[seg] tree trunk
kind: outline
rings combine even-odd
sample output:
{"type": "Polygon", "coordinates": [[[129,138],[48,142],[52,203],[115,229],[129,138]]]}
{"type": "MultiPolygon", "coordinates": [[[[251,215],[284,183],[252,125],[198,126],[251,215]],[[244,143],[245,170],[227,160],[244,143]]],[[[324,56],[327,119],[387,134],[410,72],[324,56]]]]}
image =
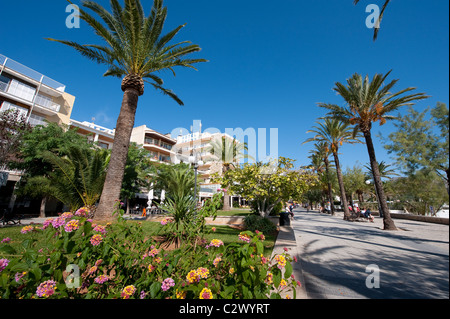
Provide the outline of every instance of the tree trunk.
{"type": "Polygon", "coordinates": [[[397,230],[397,229],[390,215],[390,212],[388,208],[386,198],[383,187],[381,179],[378,165],[372,140],[370,131],[366,132],[363,132],[365,138],[370,160],[371,167],[375,186],[378,197],[380,209],[383,216],[384,230],[397,230]]]}
{"type": "Polygon", "coordinates": [[[115,202],[119,200],[120,194],[129,147],[132,130],[134,126],[136,110],[139,96],[139,92],[135,89],[131,88],[125,88],[120,114],[117,121],[113,146],[111,156],[103,189],[98,208],[97,208],[95,216],[96,219],[107,220],[112,218],[115,202]]]}
{"type": "Polygon", "coordinates": [[[343,180],[342,172],[340,166],[338,155],[336,150],[336,152],[333,152],[335,163],[338,181],[340,189],[341,201],[341,205],[344,211],[344,220],[349,220],[350,216],[350,213],[348,207],[348,202],[347,202],[345,190],[343,180]]]}
{"type": "MultiPolygon", "coordinates": [[[[224,200],[223,209],[223,211],[229,211],[231,210],[230,205],[230,196],[228,194],[228,188],[225,188],[223,200],[224,200]]],[[[228,171],[229,170],[229,166],[227,165],[223,165],[223,171],[224,173],[228,171]]]]}
{"type": "Polygon", "coordinates": [[[330,203],[330,205],[331,215],[334,216],[334,203],[332,193],[332,187],[331,182],[329,178],[329,162],[328,157],[325,157],[324,159],[327,177],[327,183],[328,199],[330,203]]]}
{"type": "Polygon", "coordinates": [[[450,183],[449,185],[450,179],[450,168],[448,168],[445,170],[447,178],[446,183],[446,184],[448,195],[450,195],[450,183]]]}
{"type": "Polygon", "coordinates": [[[46,205],[48,198],[47,196],[44,196],[41,201],[40,210],[40,216],[38,217],[43,218],[47,217],[45,215],[45,211],[46,205]]]}

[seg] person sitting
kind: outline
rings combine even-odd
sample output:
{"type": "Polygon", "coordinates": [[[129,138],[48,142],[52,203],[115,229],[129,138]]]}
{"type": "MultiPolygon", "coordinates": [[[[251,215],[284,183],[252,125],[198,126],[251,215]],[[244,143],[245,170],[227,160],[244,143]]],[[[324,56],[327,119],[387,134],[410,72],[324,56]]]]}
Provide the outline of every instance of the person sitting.
{"type": "Polygon", "coordinates": [[[371,214],[371,212],[369,208],[367,208],[364,213],[364,217],[370,220],[370,222],[374,222],[374,218],[371,214]]]}

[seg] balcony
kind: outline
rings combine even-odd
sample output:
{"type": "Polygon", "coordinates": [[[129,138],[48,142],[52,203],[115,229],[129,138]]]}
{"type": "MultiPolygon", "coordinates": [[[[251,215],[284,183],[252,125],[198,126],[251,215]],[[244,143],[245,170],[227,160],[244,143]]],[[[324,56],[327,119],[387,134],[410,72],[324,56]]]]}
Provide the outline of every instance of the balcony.
{"type": "Polygon", "coordinates": [[[10,79],[4,76],[0,78],[0,91],[1,91],[12,97],[19,98],[21,101],[30,105],[34,98],[35,105],[36,105],[44,109],[43,111],[48,115],[52,115],[54,113],[44,111],[48,110],[54,112],[59,113],[61,106],[60,104],[54,102],[52,98],[38,93],[36,95],[36,89],[33,87],[26,84],[15,79],[10,79]]]}
{"type": "Polygon", "coordinates": [[[46,88],[53,95],[58,96],[65,92],[66,86],[36,71],[13,60],[5,56],[0,54],[0,68],[3,67],[3,69],[17,77],[22,79],[35,85],[42,84],[43,88],[46,88]]]}
{"type": "Polygon", "coordinates": [[[46,96],[39,94],[38,94],[35,99],[35,101],[36,105],[40,106],[46,109],[59,113],[61,106],[60,104],[56,103],[50,98],[46,96]]]}

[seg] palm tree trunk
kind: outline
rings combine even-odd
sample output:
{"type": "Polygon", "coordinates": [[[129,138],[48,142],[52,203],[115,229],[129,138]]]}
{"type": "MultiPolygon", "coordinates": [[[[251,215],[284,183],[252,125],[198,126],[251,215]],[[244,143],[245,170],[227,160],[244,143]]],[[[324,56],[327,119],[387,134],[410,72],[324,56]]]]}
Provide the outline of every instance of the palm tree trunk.
{"type": "MultiPolygon", "coordinates": [[[[223,211],[229,211],[231,210],[230,203],[230,197],[228,193],[228,188],[226,188],[225,187],[224,192],[223,201],[224,199],[223,207],[223,211]]],[[[224,173],[229,170],[229,166],[227,165],[223,165],[223,171],[224,173]]]]}
{"type": "Polygon", "coordinates": [[[344,186],[342,173],[338,156],[337,151],[333,152],[337,174],[338,181],[340,189],[341,200],[341,204],[344,211],[344,220],[348,220],[350,217],[350,213],[348,207],[348,203],[346,197],[345,189],[344,186]]]}
{"type": "Polygon", "coordinates": [[[47,217],[45,216],[46,204],[48,200],[48,198],[49,197],[45,196],[41,199],[40,210],[40,216],[38,217],[43,218],[47,217]]]}
{"type": "Polygon", "coordinates": [[[113,146],[111,156],[103,189],[98,208],[96,211],[95,218],[103,220],[111,219],[115,202],[119,199],[129,147],[130,139],[135,120],[135,115],[138,101],[139,93],[136,89],[130,88],[125,88],[120,114],[117,121],[113,146]]]}
{"type": "Polygon", "coordinates": [[[390,215],[390,212],[388,208],[386,198],[382,184],[377,160],[376,159],[375,152],[372,140],[370,131],[365,131],[367,132],[363,132],[365,138],[370,160],[371,168],[373,173],[373,177],[376,190],[378,197],[381,212],[383,215],[384,230],[397,230],[397,229],[390,215]]]}
{"type": "Polygon", "coordinates": [[[330,202],[331,215],[334,216],[334,203],[332,193],[332,187],[331,182],[329,178],[329,162],[328,157],[325,157],[324,159],[326,172],[327,178],[327,183],[328,199],[330,202]]]}

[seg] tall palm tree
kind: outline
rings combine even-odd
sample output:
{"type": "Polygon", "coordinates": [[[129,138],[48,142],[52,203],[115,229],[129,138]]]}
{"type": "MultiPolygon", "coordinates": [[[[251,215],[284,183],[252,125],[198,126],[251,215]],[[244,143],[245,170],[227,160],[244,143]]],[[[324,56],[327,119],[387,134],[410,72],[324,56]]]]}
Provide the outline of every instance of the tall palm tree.
{"type": "Polygon", "coordinates": [[[360,75],[355,73],[352,77],[347,80],[347,85],[336,82],[334,90],[345,100],[346,104],[344,107],[332,104],[326,104],[322,103],[318,105],[331,111],[327,115],[340,119],[350,125],[354,125],[354,131],[360,131],[364,135],[369,155],[371,168],[372,173],[379,199],[384,221],[384,229],[389,230],[396,230],[395,225],[390,216],[381,180],[378,162],[377,162],[371,134],[372,124],[378,121],[382,125],[389,121],[397,118],[388,114],[406,105],[413,105],[413,101],[421,100],[428,97],[424,93],[408,94],[404,94],[417,89],[412,87],[401,90],[396,93],[389,92],[399,80],[394,80],[383,86],[384,83],[391,70],[385,75],[379,74],[375,74],[371,82],[367,74],[364,78],[360,75]]]}
{"type": "MultiPolygon", "coordinates": [[[[377,21],[376,24],[379,27],[374,28],[373,42],[374,41],[376,41],[378,36],[378,34],[382,19],[383,19],[384,13],[387,6],[391,0],[386,0],[383,6],[377,21]]],[[[357,5],[360,0],[354,0],[354,5],[357,5]]]]}
{"type": "Polygon", "coordinates": [[[334,215],[334,209],[332,192],[332,188],[329,171],[330,166],[329,157],[331,155],[331,151],[326,141],[322,141],[314,144],[314,149],[309,153],[312,153],[311,157],[313,160],[313,162],[318,161],[323,162],[325,166],[325,178],[327,186],[327,195],[330,202],[331,211],[331,215],[334,215]]]}
{"type": "Polygon", "coordinates": [[[122,79],[121,88],[124,93],[120,113],[117,122],[111,159],[106,178],[105,185],[96,214],[96,218],[103,219],[109,219],[112,215],[114,203],[119,197],[126,163],[131,134],[134,124],[138,98],[144,94],[144,82],[148,83],[159,91],[175,100],[178,104],[183,105],[183,103],[174,92],[163,87],[164,82],[157,74],[165,70],[170,70],[175,76],[174,67],[178,66],[192,68],[194,63],[207,62],[203,59],[188,59],[184,57],[201,50],[199,46],[186,41],[174,44],[168,44],[185,25],[181,25],[162,36],[163,27],[167,14],[167,8],[163,6],[163,0],[154,0],[150,15],[146,17],[140,0],[124,0],[124,8],[120,5],[118,0],[110,0],[111,12],[107,11],[104,7],[93,1],[83,1],[82,6],[94,12],[100,17],[102,22],[98,21],[84,10],[80,8],[80,18],[88,24],[106,45],[83,45],[71,41],[48,39],[70,46],[83,55],[97,63],[106,65],[108,69],[104,75],[117,77],[122,79]]]}
{"type": "Polygon", "coordinates": [[[341,202],[344,212],[344,219],[347,220],[350,218],[350,213],[348,209],[348,205],[343,181],[343,177],[338,154],[339,148],[344,143],[348,143],[352,144],[357,143],[362,143],[359,139],[360,136],[351,128],[349,123],[345,123],[337,118],[324,118],[322,122],[315,122],[319,125],[314,126],[311,130],[307,131],[307,133],[315,133],[315,136],[306,140],[303,144],[310,142],[322,142],[326,143],[326,150],[331,152],[333,154],[341,196],[341,202]]]}
{"type": "MultiPolygon", "coordinates": [[[[219,161],[222,165],[222,172],[224,173],[229,170],[235,168],[238,163],[240,159],[245,158],[254,159],[249,155],[244,153],[244,151],[248,151],[247,144],[238,142],[236,139],[231,139],[224,136],[219,136],[212,139],[208,145],[205,150],[211,154],[210,160],[215,161],[219,161]]],[[[227,189],[224,193],[223,201],[224,200],[223,210],[227,211],[231,210],[229,197],[227,189]]]]}

